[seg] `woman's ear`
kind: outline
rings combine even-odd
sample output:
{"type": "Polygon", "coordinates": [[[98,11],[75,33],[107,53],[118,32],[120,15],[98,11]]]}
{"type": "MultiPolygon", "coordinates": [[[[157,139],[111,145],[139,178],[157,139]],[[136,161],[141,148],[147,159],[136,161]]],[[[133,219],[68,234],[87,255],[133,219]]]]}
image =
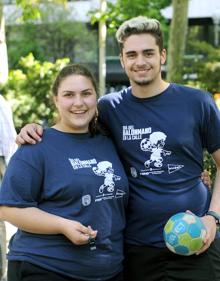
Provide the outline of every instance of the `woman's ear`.
{"type": "Polygon", "coordinates": [[[53,101],[56,108],[57,108],[57,96],[53,96],[53,101]]]}

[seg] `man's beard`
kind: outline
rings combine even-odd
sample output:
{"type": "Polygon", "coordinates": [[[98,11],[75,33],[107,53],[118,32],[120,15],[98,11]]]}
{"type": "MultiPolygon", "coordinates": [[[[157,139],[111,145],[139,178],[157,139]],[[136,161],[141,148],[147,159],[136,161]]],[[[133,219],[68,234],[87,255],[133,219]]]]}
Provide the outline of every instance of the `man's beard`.
{"type": "Polygon", "coordinates": [[[137,84],[139,86],[147,86],[153,83],[161,72],[161,65],[160,63],[160,67],[158,72],[157,75],[154,76],[154,77],[143,79],[142,81],[134,80],[133,82],[137,84]]]}
{"type": "Polygon", "coordinates": [[[150,85],[153,81],[155,79],[150,79],[152,80],[148,80],[138,81],[134,80],[134,84],[135,83],[139,86],[146,86],[150,85]]]}

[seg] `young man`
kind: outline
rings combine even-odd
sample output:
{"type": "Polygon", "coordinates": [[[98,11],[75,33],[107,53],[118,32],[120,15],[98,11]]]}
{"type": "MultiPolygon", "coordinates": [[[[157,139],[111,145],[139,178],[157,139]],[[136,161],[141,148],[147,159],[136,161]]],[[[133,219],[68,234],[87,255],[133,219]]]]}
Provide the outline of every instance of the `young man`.
{"type": "Polygon", "coordinates": [[[127,214],[127,228],[125,236],[125,263],[126,281],[171,281],[186,280],[197,281],[220,280],[220,242],[215,221],[219,222],[220,214],[220,113],[209,94],[196,89],[165,82],[161,77],[161,66],[166,62],[166,52],[163,46],[163,40],[159,22],[156,20],[143,17],[137,17],[123,23],[115,34],[119,45],[121,63],[130,81],[130,87],[120,92],[104,96],[99,103],[100,117],[104,124],[109,128],[127,172],[130,184],[130,202],[127,214]],[[178,212],[189,210],[202,218],[207,230],[204,246],[197,255],[186,257],[173,254],[166,249],[163,240],[163,227],[170,216],[178,212]],[[203,162],[203,151],[205,147],[212,155],[217,165],[217,172],[212,199],[200,178],[203,162]]]}
{"type": "MultiPolygon", "coordinates": [[[[125,281],[181,281],[185,280],[196,281],[215,281],[220,280],[220,249],[216,223],[220,209],[219,199],[220,195],[220,114],[209,94],[198,90],[166,82],[161,77],[161,66],[166,60],[166,52],[163,46],[163,40],[159,22],[156,20],[143,17],[137,17],[123,23],[117,32],[116,36],[119,43],[121,64],[129,78],[131,86],[123,91],[107,95],[101,98],[99,104],[100,118],[110,131],[122,160],[129,178],[130,186],[130,195],[129,206],[127,210],[127,229],[125,235],[125,281]],[[207,229],[207,233],[202,250],[196,255],[186,257],[173,254],[165,246],[163,239],[163,227],[170,216],[178,212],[189,210],[201,217],[207,229]],[[216,162],[217,170],[216,180],[213,194],[211,199],[208,190],[201,181],[200,176],[203,165],[203,148],[207,148],[212,155],[216,162]],[[206,211],[212,211],[209,215],[206,211]]],[[[32,140],[24,129],[18,139],[19,143],[32,140]]],[[[42,133],[39,127],[27,130],[30,135],[39,139],[37,132],[42,133]]]]}

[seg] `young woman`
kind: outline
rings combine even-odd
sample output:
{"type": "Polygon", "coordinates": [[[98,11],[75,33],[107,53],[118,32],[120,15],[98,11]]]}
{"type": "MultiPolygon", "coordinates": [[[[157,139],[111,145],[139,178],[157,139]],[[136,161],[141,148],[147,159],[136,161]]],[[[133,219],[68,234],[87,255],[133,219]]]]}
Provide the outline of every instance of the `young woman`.
{"type": "Polygon", "coordinates": [[[2,219],[8,221],[18,227],[18,231],[10,241],[8,257],[8,281],[54,281],[101,280],[122,281],[123,241],[123,232],[125,225],[125,209],[128,198],[128,181],[113,144],[109,138],[101,133],[97,121],[97,88],[92,75],[83,65],[69,65],[62,69],[55,80],[53,88],[54,101],[59,114],[59,121],[52,127],[45,130],[43,140],[35,146],[29,145],[21,146],[11,159],[2,184],[0,196],[0,210],[2,219]]]}

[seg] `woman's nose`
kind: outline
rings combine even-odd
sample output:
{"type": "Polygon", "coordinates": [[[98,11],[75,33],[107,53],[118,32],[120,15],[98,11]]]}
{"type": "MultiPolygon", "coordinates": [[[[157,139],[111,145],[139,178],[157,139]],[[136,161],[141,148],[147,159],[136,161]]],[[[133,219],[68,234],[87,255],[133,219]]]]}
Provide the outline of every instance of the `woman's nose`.
{"type": "Polygon", "coordinates": [[[78,106],[83,104],[83,99],[81,95],[77,95],[74,97],[73,104],[73,105],[78,106]]]}

